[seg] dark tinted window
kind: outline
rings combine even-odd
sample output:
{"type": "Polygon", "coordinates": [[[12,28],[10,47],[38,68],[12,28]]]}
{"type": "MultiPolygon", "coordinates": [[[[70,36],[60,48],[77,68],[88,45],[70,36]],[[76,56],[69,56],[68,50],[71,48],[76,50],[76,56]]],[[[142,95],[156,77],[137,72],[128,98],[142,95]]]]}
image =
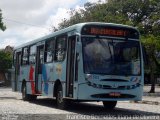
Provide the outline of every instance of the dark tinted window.
{"type": "Polygon", "coordinates": [[[65,35],[57,37],[56,41],[55,54],[55,61],[63,61],[65,59],[66,53],[66,45],[67,37],[68,36],[65,35]]]}
{"type": "Polygon", "coordinates": [[[99,38],[95,38],[83,37],[82,39],[83,49],[83,53],[84,69],[85,73],[91,74],[95,74],[120,75],[140,75],[141,71],[140,62],[140,45],[138,41],[127,41],[115,39],[99,38]]]}
{"type": "Polygon", "coordinates": [[[45,54],[45,62],[52,62],[53,60],[54,53],[55,49],[54,50],[55,42],[54,38],[51,40],[46,41],[45,54]]]}
{"type": "Polygon", "coordinates": [[[22,61],[22,65],[27,65],[28,63],[29,58],[28,60],[29,57],[29,51],[28,47],[24,47],[26,48],[23,48],[23,52],[22,61]]]}
{"type": "Polygon", "coordinates": [[[30,51],[29,54],[30,52],[29,59],[29,64],[35,64],[36,60],[36,45],[34,45],[30,47],[30,51]]]}

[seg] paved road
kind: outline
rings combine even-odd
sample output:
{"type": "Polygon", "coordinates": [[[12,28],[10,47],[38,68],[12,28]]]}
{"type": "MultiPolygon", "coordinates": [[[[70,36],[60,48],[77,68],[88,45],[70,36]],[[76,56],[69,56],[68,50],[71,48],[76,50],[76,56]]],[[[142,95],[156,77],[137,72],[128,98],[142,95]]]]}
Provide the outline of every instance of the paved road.
{"type": "Polygon", "coordinates": [[[159,119],[160,119],[160,105],[155,105],[141,104],[126,102],[119,102],[117,105],[116,109],[112,111],[106,111],[103,107],[101,103],[102,102],[96,103],[88,103],[90,102],[76,104],[78,103],[72,103],[69,109],[70,110],[63,110],[57,109],[55,104],[55,100],[46,98],[37,98],[39,99],[34,102],[21,101],[21,94],[19,93],[12,92],[11,89],[7,88],[0,88],[0,119],[5,120],[33,120],[46,120],[55,119],[59,120],[68,119],[89,119],[98,119],[103,118],[101,119],[106,119],[106,117],[109,119],[113,119],[118,117],[123,118],[128,117],[128,120],[130,116],[137,118],[135,117],[138,117],[144,119],[144,117],[159,119]]]}

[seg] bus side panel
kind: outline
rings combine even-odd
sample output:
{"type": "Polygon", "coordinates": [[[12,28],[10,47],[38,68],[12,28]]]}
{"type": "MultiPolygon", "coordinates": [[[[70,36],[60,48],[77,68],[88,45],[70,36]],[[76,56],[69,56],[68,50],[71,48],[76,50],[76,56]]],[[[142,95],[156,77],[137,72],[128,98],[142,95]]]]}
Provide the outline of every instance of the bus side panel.
{"type": "MultiPolygon", "coordinates": [[[[28,94],[35,94],[35,65],[31,65],[29,66],[23,66],[21,67],[21,71],[20,76],[21,74],[20,79],[20,81],[23,82],[25,80],[26,81],[27,93],[28,94]]],[[[21,86],[18,86],[21,88],[22,87],[22,83],[21,82],[21,86]]]]}
{"type": "MultiPolygon", "coordinates": [[[[52,62],[54,63],[43,64],[42,69],[42,94],[46,96],[53,97],[54,87],[55,82],[58,80],[61,82],[63,89],[63,93],[65,93],[65,88],[66,72],[66,61],[65,59],[62,63],[58,63],[52,62]]],[[[65,94],[62,95],[65,97],[65,94]]]]}
{"type": "Polygon", "coordinates": [[[54,65],[55,67],[54,72],[55,70],[54,75],[54,80],[57,81],[55,80],[60,80],[62,86],[63,92],[63,97],[66,97],[66,58],[64,61],[60,63],[55,63],[54,65]]]}
{"type": "MultiPolygon", "coordinates": [[[[79,93],[79,84],[83,84],[86,83],[85,76],[84,78],[84,74],[83,70],[84,72],[83,67],[83,59],[81,51],[79,54],[79,60],[77,64],[78,64],[78,72],[77,70],[78,74],[78,80],[76,81],[74,81],[74,88],[77,88],[75,89],[74,90],[74,96],[73,94],[74,98],[74,99],[78,99],[79,95],[78,97],[79,93]]],[[[86,93],[88,90],[84,89],[86,93]]]]}
{"type": "Polygon", "coordinates": [[[54,85],[53,84],[55,80],[54,78],[58,78],[56,76],[54,63],[46,63],[48,64],[43,64],[42,69],[42,93],[44,96],[48,96],[53,97],[53,89],[54,85]]]}
{"type": "Polygon", "coordinates": [[[22,79],[21,81],[22,72],[22,70],[23,72],[22,67],[20,67],[20,75],[18,76],[17,85],[17,91],[21,92],[22,91],[21,86],[22,88],[22,79]]]}
{"type": "Polygon", "coordinates": [[[18,83],[15,79],[15,68],[12,68],[11,71],[11,83],[12,91],[17,91],[16,87],[18,83]]]}
{"type": "Polygon", "coordinates": [[[32,91],[32,87],[30,86],[32,86],[31,83],[32,82],[26,82],[27,92],[27,94],[33,94],[32,91]]]}
{"type": "Polygon", "coordinates": [[[43,64],[42,67],[42,94],[44,95],[48,95],[48,86],[49,80],[50,82],[52,78],[50,77],[52,77],[50,71],[52,71],[50,70],[54,68],[53,67],[52,63],[48,63],[50,64],[43,64]]]}
{"type": "Polygon", "coordinates": [[[22,81],[19,81],[18,84],[18,91],[21,92],[22,92],[22,87],[21,89],[22,85],[22,81]]]}

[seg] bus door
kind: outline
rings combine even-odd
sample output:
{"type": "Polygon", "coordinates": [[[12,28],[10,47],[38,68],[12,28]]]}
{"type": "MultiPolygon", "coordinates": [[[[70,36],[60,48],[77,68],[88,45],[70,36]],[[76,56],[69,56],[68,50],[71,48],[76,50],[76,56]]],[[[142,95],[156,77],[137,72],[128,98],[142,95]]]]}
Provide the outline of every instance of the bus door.
{"type": "Polygon", "coordinates": [[[15,78],[14,83],[13,87],[14,85],[13,91],[17,91],[18,89],[18,80],[20,75],[20,71],[21,59],[21,52],[17,52],[16,55],[15,68],[15,78]]]}
{"type": "Polygon", "coordinates": [[[40,94],[42,91],[42,67],[44,56],[44,45],[39,45],[41,46],[37,46],[37,50],[36,63],[35,79],[35,89],[37,94],[40,94]]]}
{"type": "Polygon", "coordinates": [[[73,86],[74,82],[75,68],[75,50],[76,36],[72,36],[68,38],[68,44],[67,57],[67,61],[66,76],[67,80],[65,81],[67,82],[66,87],[66,93],[67,97],[73,97],[73,86]]]}

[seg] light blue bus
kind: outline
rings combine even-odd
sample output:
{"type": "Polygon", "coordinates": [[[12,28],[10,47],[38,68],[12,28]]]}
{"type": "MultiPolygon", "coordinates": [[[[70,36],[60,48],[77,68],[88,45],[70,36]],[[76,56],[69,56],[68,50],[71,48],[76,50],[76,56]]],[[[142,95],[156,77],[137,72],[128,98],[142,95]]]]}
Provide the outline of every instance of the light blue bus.
{"type": "Polygon", "coordinates": [[[134,28],[129,26],[117,24],[110,23],[90,22],[85,23],[80,23],[58,31],[46,36],[22,45],[14,49],[14,78],[12,82],[13,84],[13,90],[16,91],[22,92],[22,96],[23,100],[35,100],[39,96],[44,96],[56,98],[56,101],[58,108],[63,109],[67,108],[70,101],[77,101],[81,102],[88,101],[102,101],[105,108],[110,109],[114,109],[118,101],[129,101],[131,100],[138,101],[142,99],[144,78],[143,61],[142,49],[141,44],[139,38],[139,32],[134,28]]]}

